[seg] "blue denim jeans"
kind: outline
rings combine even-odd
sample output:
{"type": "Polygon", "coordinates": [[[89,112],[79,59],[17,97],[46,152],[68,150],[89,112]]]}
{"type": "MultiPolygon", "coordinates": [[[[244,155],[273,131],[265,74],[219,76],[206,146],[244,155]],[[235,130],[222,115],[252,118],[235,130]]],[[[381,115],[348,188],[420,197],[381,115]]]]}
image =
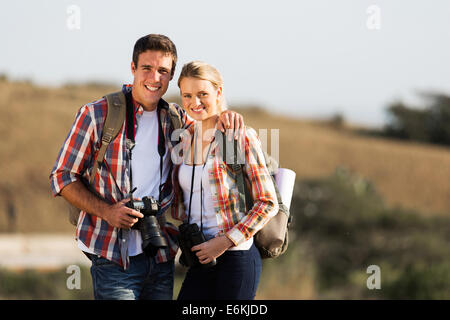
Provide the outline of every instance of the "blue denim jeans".
{"type": "Polygon", "coordinates": [[[93,283],[94,299],[99,300],[105,299],[112,300],[172,300],[173,296],[174,270],[174,260],[163,263],[156,263],[154,258],[149,258],[141,254],[130,258],[130,266],[126,271],[119,265],[104,258],[95,255],[91,255],[92,264],[91,269],[91,274],[93,283]]]}
{"type": "Polygon", "coordinates": [[[177,299],[180,300],[254,300],[262,270],[262,261],[258,249],[254,245],[248,250],[227,251],[217,258],[217,264],[212,267],[190,267],[184,280],[177,299]]]}

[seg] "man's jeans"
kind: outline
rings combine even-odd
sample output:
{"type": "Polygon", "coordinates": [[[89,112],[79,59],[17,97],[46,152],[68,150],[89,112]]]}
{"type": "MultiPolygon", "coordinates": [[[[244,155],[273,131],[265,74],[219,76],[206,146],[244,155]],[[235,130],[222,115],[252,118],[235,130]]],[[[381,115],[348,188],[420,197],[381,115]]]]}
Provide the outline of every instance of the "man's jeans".
{"type": "Polygon", "coordinates": [[[159,264],[155,262],[155,258],[147,258],[144,253],[130,258],[130,265],[127,271],[118,265],[104,258],[93,255],[90,256],[92,261],[91,272],[93,283],[94,298],[97,300],[101,299],[120,300],[134,300],[138,299],[147,300],[172,300],[173,296],[174,270],[174,260],[159,264]]]}

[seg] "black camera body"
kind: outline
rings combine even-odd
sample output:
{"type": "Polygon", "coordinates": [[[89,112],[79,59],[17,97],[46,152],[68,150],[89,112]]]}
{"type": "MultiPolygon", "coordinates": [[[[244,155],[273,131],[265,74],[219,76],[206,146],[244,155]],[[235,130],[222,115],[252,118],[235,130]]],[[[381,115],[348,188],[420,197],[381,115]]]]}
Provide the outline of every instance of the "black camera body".
{"type": "Polygon", "coordinates": [[[191,248],[206,241],[206,240],[203,234],[200,230],[197,224],[193,223],[193,224],[184,223],[179,226],[179,231],[178,240],[180,248],[182,252],[180,259],[180,263],[185,266],[190,267],[198,266],[209,267],[216,265],[216,259],[207,264],[201,264],[195,252],[191,251],[191,248]]]}
{"type": "Polygon", "coordinates": [[[157,200],[152,197],[145,197],[140,201],[131,200],[125,204],[126,206],[141,213],[145,216],[139,219],[137,223],[132,226],[132,229],[136,229],[141,232],[142,240],[142,249],[145,254],[152,257],[156,255],[158,249],[167,247],[168,245],[167,241],[162,232],[156,216],[160,209],[160,205],[157,200]]]}

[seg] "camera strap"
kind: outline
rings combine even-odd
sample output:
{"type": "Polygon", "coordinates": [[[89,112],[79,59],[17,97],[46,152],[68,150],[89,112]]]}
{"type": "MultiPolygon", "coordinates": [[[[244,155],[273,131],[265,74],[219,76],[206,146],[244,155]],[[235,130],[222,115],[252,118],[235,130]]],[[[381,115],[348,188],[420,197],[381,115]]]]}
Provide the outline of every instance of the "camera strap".
{"type": "Polygon", "coordinates": [[[195,170],[195,164],[193,164],[191,180],[190,197],[189,203],[188,216],[188,224],[190,224],[191,210],[192,199],[193,191],[194,180],[195,170]]]}
{"type": "MultiPolygon", "coordinates": [[[[202,221],[203,213],[203,184],[202,186],[203,171],[206,165],[211,147],[212,146],[212,142],[210,142],[209,145],[205,160],[202,167],[202,172],[200,176],[200,229],[201,233],[203,230],[203,225],[202,221]]],[[[194,157],[191,180],[190,197],[189,201],[188,220],[188,224],[190,223],[191,209],[193,191],[195,175],[196,160],[197,140],[194,132],[194,157]]]]}
{"type": "Polygon", "coordinates": [[[135,144],[135,112],[132,99],[132,91],[125,93],[126,103],[126,133],[127,145],[129,152],[130,158],[129,169],[130,189],[134,191],[133,189],[132,176],[132,167],[131,163],[132,157],[132,150],[135,144]]]}
{"type": "MultiPolygon", "coordinates": [[[[131,147],[129,148],[130,160],[132,160],[132,150],[134,146],[135,142],[136,126],[136,112],[133,103],[132,94],[131,90],[125,94],[126,102],[126,137],[131,143],[131,147]]],[[[161,203],[162,197],[162,189],[163,159],[166,150],[164,134],[161,123],[161,115],[160,117],[161,110],[166,102],[162,99],[160,99],[157,106],[158,130],[158,153],[160,157],[160,162],[159,164],[160,168],[159,199],[159,203],[161,203]]],[[[130,171],[130,185],[132,190],[131,193],[136,189],[133,189],[132,176],[132,167],[130,162],[129,173],[130,171]]]]}
{"type": "Polygon", "coordinates": [[[161,122],[161,118],[160,114],[162,108],[160,104],[164,102],[161,98],[158,104],[157,108],[158,126],[159,129],[158,134],[158,151],[160,158],[160,173],[159,194],[159,203],[163,202],[162,201],[162,189],[163,185],[162,185],[163,163],[163,158],[166,150],[164,133],[162,127],[161,122]]]}
{"type": "Polygon", "coordinates": [[[191,151],[192,149],[192,144],[194,144],[194,151],[192,169],[191,183],[190,194],[189,204],[188,215],[188,224],[190,224],[191,210],[192,200],[194,183],[195,175],[195,169],[196,163],[195,165],[196,155],[196,149],[197,144],[196,140],[196,135],[195,124],[194,126],[194,141],[191,141],[191,151]]]}

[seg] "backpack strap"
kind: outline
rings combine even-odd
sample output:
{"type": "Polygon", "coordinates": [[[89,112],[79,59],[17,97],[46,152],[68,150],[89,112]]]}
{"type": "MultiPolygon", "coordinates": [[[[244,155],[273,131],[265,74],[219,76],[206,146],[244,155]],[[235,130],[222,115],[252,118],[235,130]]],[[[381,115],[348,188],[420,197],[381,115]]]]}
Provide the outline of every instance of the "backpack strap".
{"type": "MultiPolygon", "coordinates": [[[[167,111],[166,111],[172,124],[173,130],[180,129],[182,126],[182,122],[181,117],[174,104],[172,103],[168,104],[161,99],[158,104],[157,113],[159,125],[158,142],[158,152],[161,158],[165,153],[165,139],[163,129],[164,125],[162,122],[160,113],[162,109],[164,104],[168,105],[167,111]]],[[[161,160],[162,162],[162,157],[161,160]]]]}
{"type": "Polygon", "coordinates": [[[176,108],[174,103],[169,103],[168,114],[170,118],[174,130],[176,130],[182,128],[182,122],[181,117],[179,113],[176,108]]]}
{"type": "Polygon", "coordinates": [[[226,135],[217,129],[216,133],[222,134],[222,156],[225,163],[230,166],[232,170],[235,175],[236,180],[238,189],[239,205],[241,212],[247,212],[247,205],[249,209],[253,205],[253,200],[247,187],[246,187],[243,168],[244,164],[238,164],[238,155],[241,151],[237,140],[233,139],[233,145],[234,149],[233,160],[231,164],[227,163],[227,142],[226,135]]]}
{"type": "Polygon", "coordinates": [[[123,125],[125,118],[126,105],[126,101],[125,96],[122,91],[121,91],[105,95],[107,102],[107,112],[106,119],[104,124],[102,137],[101,144],[99,151],[95,160],[89,183],[92,185],[95,174],[103,161],[108,146],[115,138],[123,125]]]}
{"type": "MultiPolygon", "coordinates": [[[[253,205],[253,199],[250,193],[249,188],[245,182],[244,172],[243,168],[244,164],[238,164],[237,158],[241,151],[238,141],[233,139],[234,147],[233,163],[229,164],[226,161],[226,152],[227,140],[224,134],[219,131],[215,131],[222,133],[223,152],[223,156],[224,162],[230,166],[232,170],[235,174],[239,197],[240,209],[244,212],[248,209],[253,205]]],[[[282,203],[282,199],[277,186],[274,176],[279,166],[277,161],[271,157],[264,151],[263,152],[264,158],[272,181],[275,189],[278,202],[279,206],[283,206],[283,210],[289,217],[291,219],[288,208],[282,203]]]]}

